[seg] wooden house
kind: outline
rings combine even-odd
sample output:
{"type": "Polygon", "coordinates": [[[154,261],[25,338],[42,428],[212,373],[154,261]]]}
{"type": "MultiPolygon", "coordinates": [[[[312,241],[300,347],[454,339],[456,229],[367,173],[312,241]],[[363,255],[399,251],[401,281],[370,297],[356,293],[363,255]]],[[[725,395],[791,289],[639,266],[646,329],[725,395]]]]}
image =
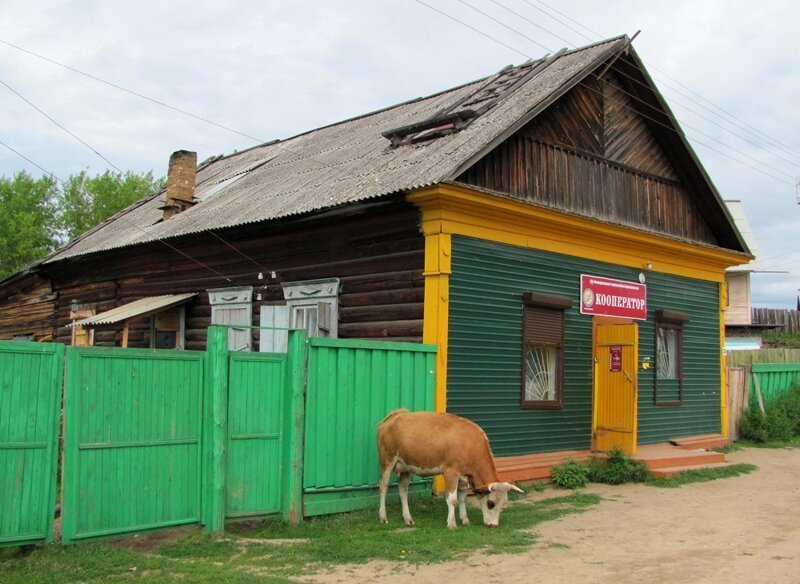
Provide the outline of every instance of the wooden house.
{"type": "MultiPolygon", "coordinates": [[[[311,335],[429,342],[438,344],[436,408],[469,417],[485,428],[496,454],[505,456],[572,449],[626,449],[675,437],[724,432],[727,427],[721,344],[724,337],[725,268],[748,261],[749,253],[726,208],[629,41],[623,36],[504,69],[483,79],[276,142],[196,164],[189,151],[173,154],[166,190],[133,206],[41,261],[34,270],[51,281],[56,295],[54,339],[68,344],[83,326],[79,341],[108,346],[204,348],[207,327],[213,323],[304,327],[311,335]]],[[[281,350],[279,334],[241,329],[229,338],[233,350],[281,350]]]]}

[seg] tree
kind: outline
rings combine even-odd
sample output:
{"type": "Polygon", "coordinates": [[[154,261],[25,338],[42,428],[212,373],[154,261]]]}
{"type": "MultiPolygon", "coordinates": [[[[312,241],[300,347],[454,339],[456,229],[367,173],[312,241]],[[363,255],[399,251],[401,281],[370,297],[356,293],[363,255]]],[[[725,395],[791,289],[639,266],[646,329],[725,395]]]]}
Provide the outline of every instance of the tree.
{"type": "Polygon", "coordinates": [[[85,171],[70,176],[63,185],[58,205],[58,227],[62,238],[66,241],[71,240],[107,219],[119,211],[160,189],[163,185],[163,179],[154,179],[151,172],[140,174],[129,172],[124,174],[107,172],[90,178],[85,171]]]}
{"type": "Polygon", "coordinates": [[[22,170],[12,178],[0,177],[0,279],[5,278],[44,256],[55,248],[57,243],[55,227],[57,190],[55,180],[45,175],[36,180],[22,170]]]}

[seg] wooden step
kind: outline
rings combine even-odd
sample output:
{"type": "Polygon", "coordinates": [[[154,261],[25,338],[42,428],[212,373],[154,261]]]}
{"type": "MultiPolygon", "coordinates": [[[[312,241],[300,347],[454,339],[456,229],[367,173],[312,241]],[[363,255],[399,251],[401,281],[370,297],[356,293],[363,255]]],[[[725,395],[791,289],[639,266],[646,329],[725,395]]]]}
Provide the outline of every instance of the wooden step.
{"type": "Polygon", "coordinates": [[[651,474],[657,478],[669,478],[683,473],[689,471],[707,469],[726,468],[733,465],[727,462],[716,462],[699,465],[691,465],[673,466],[654,469],[651,469],[651,474]]]}
{"type": "Polygon", "coordinates": [[[506,457],[495,457],[495,463],[499,479],[503,481],[513,482],[546,479],[551,478],[551,467],[569,460],[574,460],[580,462],[587,462],[592,453],[587,450],[581,451],[565,451],[506,457]]]}
{"type": "Polygon", "coordinates": [[[695,466],[719,463],[725,462],[725,457],[723,453],[709,452],[702,450],[687,450],[673,447],[671,450],[667,450],[638,455],[633,458],[644,462],[651,471],[663,468],[669,468],[681,466],[695,466]]]}
{"type": "Polygon", "coordinates": [[[720,448],[730,444],[731,440],[719,434],[710,434],[680,438],[670,440],[670,443],[681,448],[692,449],[707,449],[720,448]]]}

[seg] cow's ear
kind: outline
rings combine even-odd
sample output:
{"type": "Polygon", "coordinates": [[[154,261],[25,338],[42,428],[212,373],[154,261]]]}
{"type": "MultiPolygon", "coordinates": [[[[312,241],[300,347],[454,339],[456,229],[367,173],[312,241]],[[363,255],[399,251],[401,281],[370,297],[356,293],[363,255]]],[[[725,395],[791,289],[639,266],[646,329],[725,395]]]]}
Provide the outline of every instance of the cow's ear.
{"type": "Polygon", "coordinates": [[[484,496],[489,494],[490,492],[490,488],[485,486],[483,487],[477,487],[473,488],[473,493],[478,496],[484,496]]]}

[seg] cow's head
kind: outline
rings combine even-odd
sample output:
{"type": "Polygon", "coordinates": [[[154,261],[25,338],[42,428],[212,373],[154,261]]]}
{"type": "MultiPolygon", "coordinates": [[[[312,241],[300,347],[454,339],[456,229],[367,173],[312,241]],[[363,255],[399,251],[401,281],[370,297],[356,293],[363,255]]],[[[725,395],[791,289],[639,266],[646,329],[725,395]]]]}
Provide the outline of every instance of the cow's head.
{"type": "Polygon", "coordinates": [[[491,527],[499,527],[500,512],[506,504],[508,500],[508,492],[513,491],[519,493],[524,493],[524,491],[513,485],[507,482],[494,482],[483,488],[476,488],[474,491],[478,498],[483,514],[483,520],[485,525],[491,527]]]}

